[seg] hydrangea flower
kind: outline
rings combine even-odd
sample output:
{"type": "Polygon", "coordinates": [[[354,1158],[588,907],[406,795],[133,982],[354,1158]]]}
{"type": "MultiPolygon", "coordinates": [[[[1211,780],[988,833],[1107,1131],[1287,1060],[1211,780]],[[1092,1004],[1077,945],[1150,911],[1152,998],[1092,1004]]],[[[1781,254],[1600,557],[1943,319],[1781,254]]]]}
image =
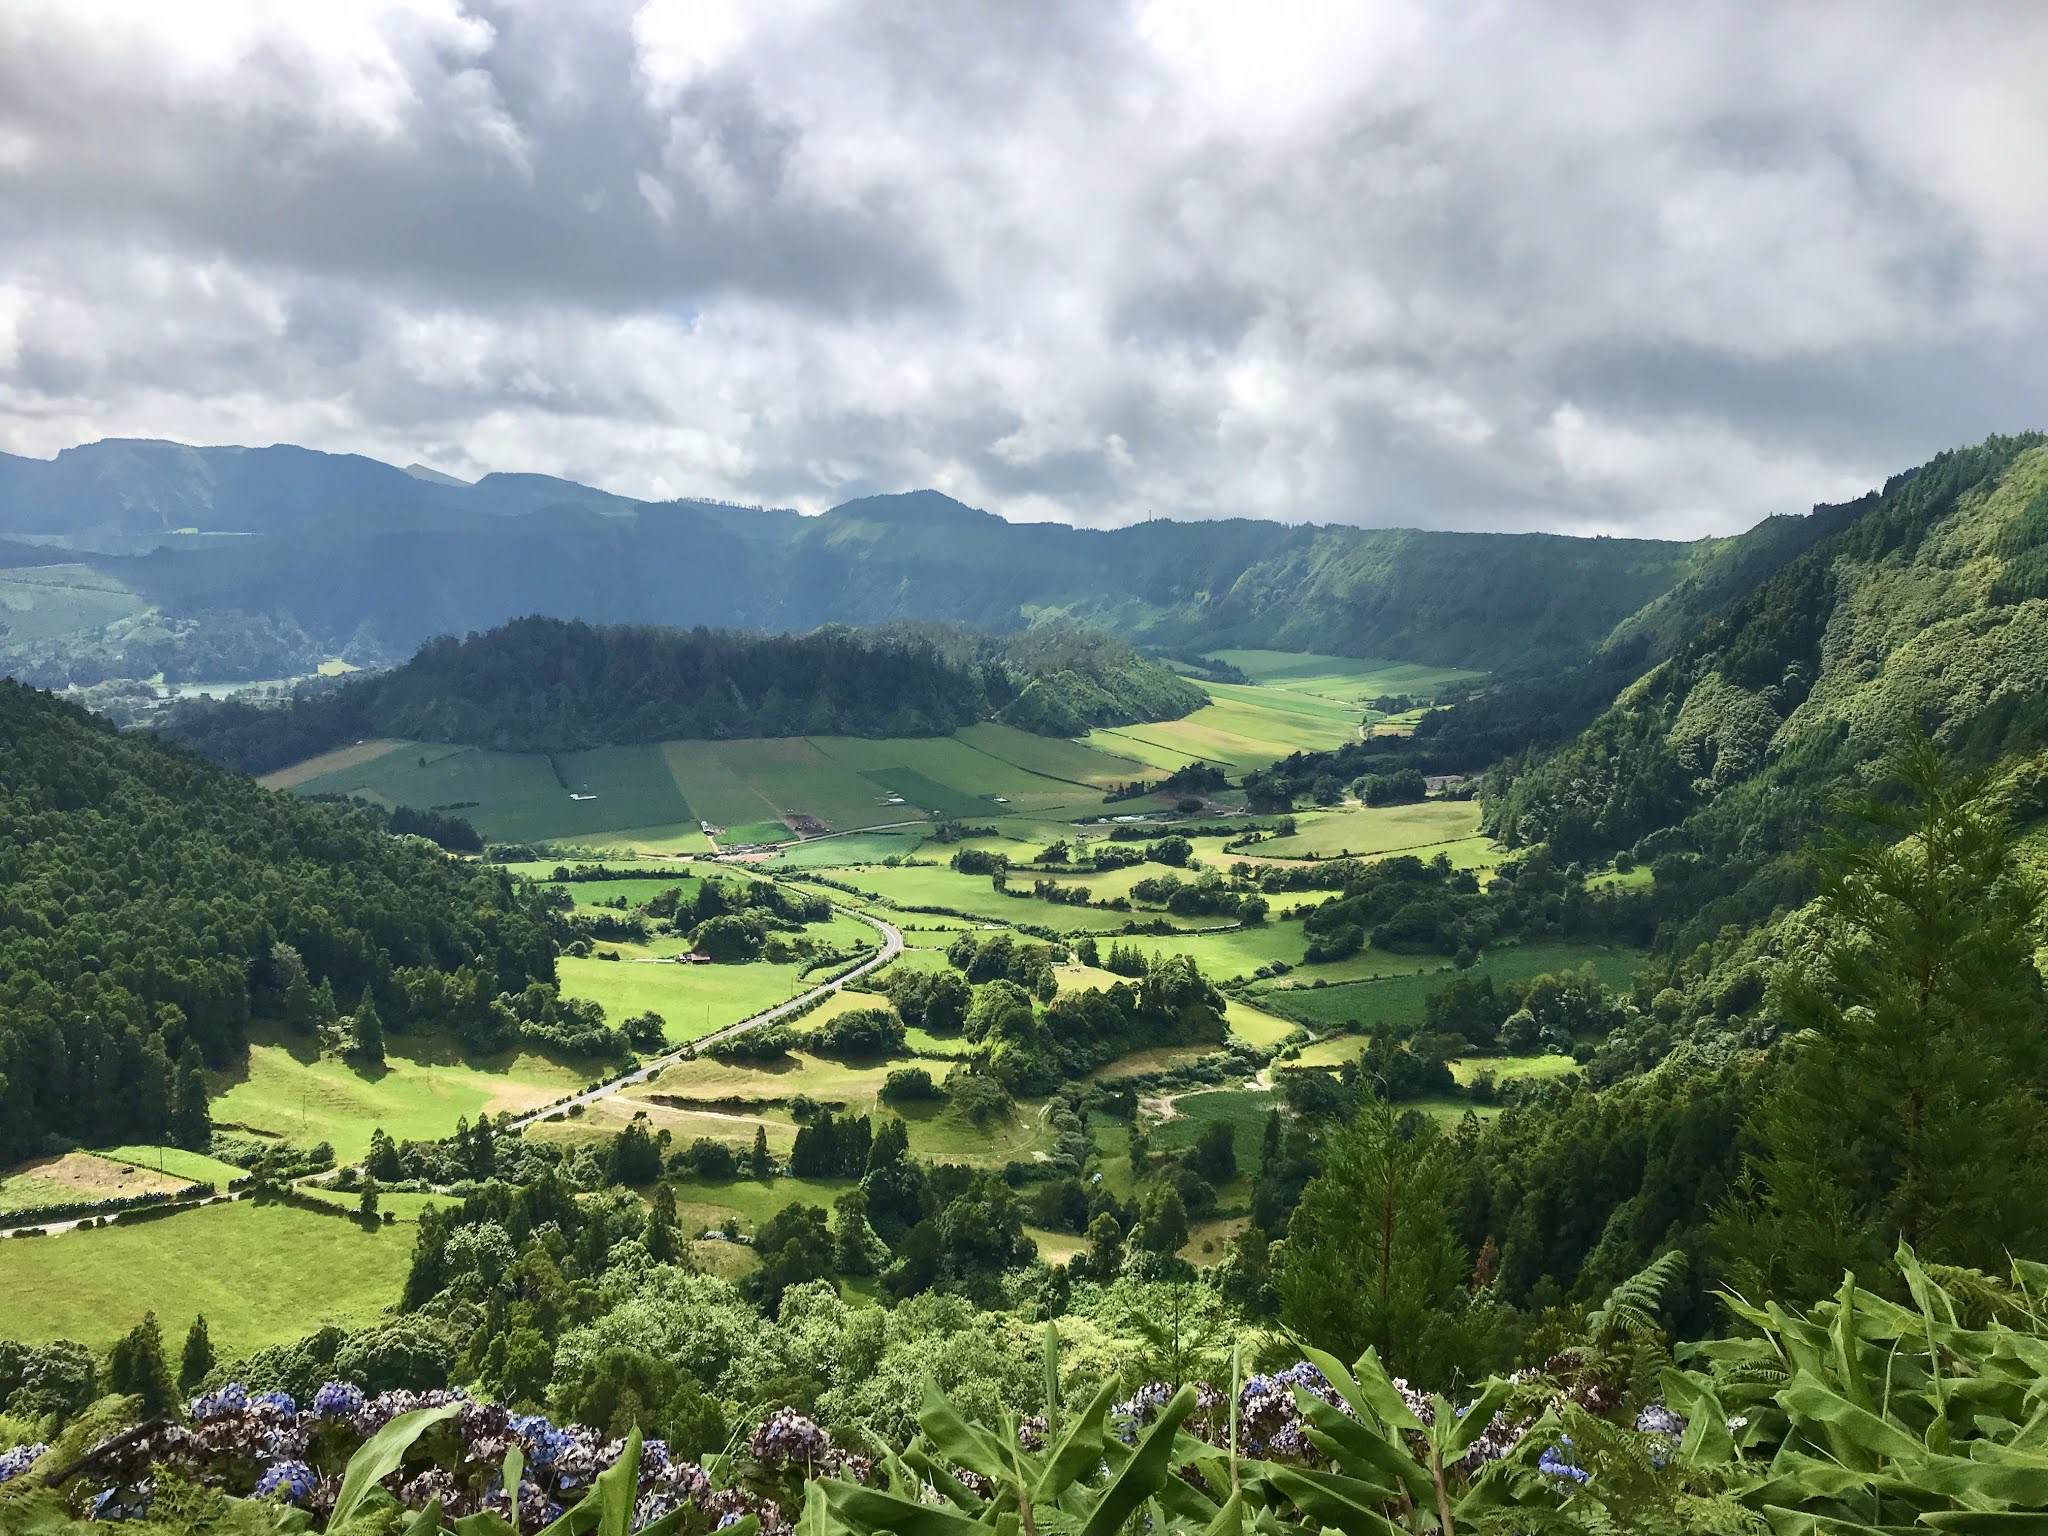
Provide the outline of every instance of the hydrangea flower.
{"type": "Polygon", "coordinates": [[[294,1460],[281,1460],[271,1464],[262,1474],[254,1490],[256,1498],[264,1498],[281,1493],[287,1503],[302,1505],[318,1486],[318,1475],[305,1462],[294,1460]]]}
{"type": "Polygon", "coordinates": [[[217,1391],[195,1399],[190,1406],[191,1415],[196,1420],[202,1421],[226,1415],[246,1412],[251,1400],[246,1389],[240,1382],[230,1382],[217,1391]]]}
{"type": "Polygon", "coordinates": [[[817,1424],[788,1406],[779,1409],[757,1429],[751,1440],[749,1450],[755,1460],[771,1465],[800,1464],[813,1467],[828,1462],[833,1454],[829,1438],[817,1424]]]}
{"type": "Polygon", "coordinates": [[[362,1411],[366,1396],[360,1388],[350,1383],[329,1381],[321,1387],[312,1401],[310,1412],[314,1417],[325,1419],[352,1419],[362,1411]]]}
{"type": "Polygon", "coordinates": [[[1546,1448],[1540,1456],[1538,1466],[1539,1471],[1547,1475],[1567,1479],[1578,1484],[1584,1484],[1590,1480],[1591,1473],[1577,1465],[1570,1459],[1571,1442],[1568,1436],[1561,1436],[1559,1444],[1546,1448]]]}
{"type": "Polygon", "coordinates": [[[269,1390],[254,1395],[250,1400],[250,1409],[294,1420],[297,1416],[296,1403],[290,1395],[281,1391],[269,1390]]]}
{"type": "Polygon", "coordinates": [[[45,1443],[33,1443],[19,1446],[0,1454],[0,1485],[5,1483],[27,1471],[49,1448],[45,1443]]]}
{"type": "Polygon", "coordinates": [[[1660,1435],[1675,1439],[1681,1438],[1686,1433],[1687,1423],[1685,1418],[1662,1404],[1653,1404],[1644,1408],[1638,1416],[1635,1427],[1639,1432],[1660,1435]]]}

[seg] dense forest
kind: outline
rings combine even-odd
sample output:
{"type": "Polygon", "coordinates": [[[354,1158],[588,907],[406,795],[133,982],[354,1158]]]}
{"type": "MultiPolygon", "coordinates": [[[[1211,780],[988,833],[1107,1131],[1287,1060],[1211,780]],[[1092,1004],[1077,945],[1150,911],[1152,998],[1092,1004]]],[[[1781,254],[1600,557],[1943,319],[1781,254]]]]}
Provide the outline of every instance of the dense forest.
{"type": "Polygon", "coordinates": [[[401,668],[307,692],[283,707],[190,700],[161,722],[162,733],[240,772],[261,773],[369,735],[527,751],[561,751],[662,740],[835,735],[898,737],[941,735],[979,720],[997,718],[1043,734],[1078,735],[1097,725],[1179,717],[1207,702],[1202,690],[1107,636],[1063,627],[1006,640],[902,624],[867,631],[832,626],[803,635],[609,627],[529,616],[481,635],[433,640],[401,668]]]}
{"type": "Polygon", "coordinates": [[[253,1016],[307,1027],[361,1007],[365,997],[392,1027],[444,1025],[414,1005],[432,976],[484,1001],[554,981],[554,944],[540,906],[499,871],[454,862],[423,842],[393,838],[361,814],[269,793],[184,751],[114,729],[82,711],[12,682],[0,682],[0,1160],[22,1159],[58,1142],[207,1141],[204,1069],[230,1063],[253,1016]]]}

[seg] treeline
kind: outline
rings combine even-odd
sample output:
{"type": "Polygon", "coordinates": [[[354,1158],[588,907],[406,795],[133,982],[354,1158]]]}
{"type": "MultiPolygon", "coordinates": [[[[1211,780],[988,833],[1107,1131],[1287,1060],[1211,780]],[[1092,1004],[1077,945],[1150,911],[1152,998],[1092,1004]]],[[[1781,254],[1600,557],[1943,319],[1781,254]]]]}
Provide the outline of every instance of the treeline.
{"type": "Polygon", "coordinates": [[[195,699],[164,712],[158,729],[225,766],[257,775],[364,737],[381,736],[529,752],[552,752],[665,740],[837,735],[904,738],[939,735],[993,717],[1045,734],[1078,735],[1097,725],[1176,717],[1207,702],[1202,690],[1104,635],[1066,628],[999,641],[904,624],[870,631],[834,626],[799,635],[640,626],[604,627],[537,617],[519,619],[482,634],[431,640],[402,668],[301,695],[283,707],[195,699]]]}
{"type": "Polygon", "coordinates": [[[0,682],[0,1162],[36,1155],[50,1136],[87,1143],[205,1140],[203,1066],[225,1067],[239,1051],[251,1017],[279,1019],[323,995],[353,1004],[367,993],[395,1028],[412,1020],[430,976],[488,998],[553,982],[553,945],[541,906],[502,871],[460,864],[417,844],[393,839],[362,814],[273,794],[147,737],[122,736],[77,708],[11,682],[0,682]]]}

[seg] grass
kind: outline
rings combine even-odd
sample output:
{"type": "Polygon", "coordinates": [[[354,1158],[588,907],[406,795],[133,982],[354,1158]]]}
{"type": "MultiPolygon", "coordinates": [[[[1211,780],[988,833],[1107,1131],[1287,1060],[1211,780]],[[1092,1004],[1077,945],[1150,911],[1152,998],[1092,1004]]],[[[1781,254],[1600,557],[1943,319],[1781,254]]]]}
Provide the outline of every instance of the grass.
{"type": "Polygon", "coordinates": [[[344,1162],[365,1154],[372,1131],[380,1126],[394,1139],[438,1139],[451,1133],[458,1119],[538,1107],[584,1085],[603,1069],[597,1066],[565,1065],[524,1051],[465,1061],[446,1041],[388,1036],[386,1066],[381,1072],[364,1072],[337,1058],[315,1055],[302,1043],[273,1036],[252,1041],[242,1065],[210,1075],[214,1092],[211,1109],[217,1127],[238,1126],[306,1145],[327,1140],[344,1162]]]}
{"type": "Polygon", "coordinates": [[[100,1157],[146,1169],[159,1169],[169,1176],[189,1182],[211,1182],[224,1189],[230,1181],[242,1176],[246,1170],[207,1155],[180,1148],[144,1145],[131,1145],[99,1150],[100,1157]]]}
{"type": "Polygon", "coordinates": [[[1205,1126],[1219,1121],[1230,1125],[1240,1176],[1247,1176],[1257,1169],[1267,1115],[1281,1103],[1278,1093],[1260,1089],[1223,1089],[1183,1094],[1172,1101],[1173,1115],[1150,1126],[1150,1141],[1155,1151],[1174,1151],[1192,1148],[1205,1126]]]}
{"type": "Polygon", "coordinates": [[[1223,765],[1233,776],[1268,765],[1299,749],[1326,750],[1356,739],[1362,715],[1360,709],[1308,694],[1276,689],[1201,682],[1212,702],[1181,720],[1101,729],[1090,733],[1086,744],[1103,751],[1134,758],[1155,770],[1171,771],[1196,760],[1223,765]]]}
{"type": "Polygon", "coordinates": [[[153,1168],[145,1169],[88,1152],[73,1152],[34,1160],[0,1178],[0,1213],[26,1211],[41,1207],[173,1191],[193,1181],[173,1174],[161,1175],[153,1168]]]}
{"type": "Polygon", "coordinates": [[[215,1348],[226,1358],[297,1339],[328,1322],[355,1328],[374,1322],[398,1297],[412,1255],[413,1233],[403,1227],[367,1232],[355,1223],[283,1205],[235,1201],[146,1222],[0,1242],[0,1293],[9,1297],[7,1334],[32,1344],[71,1338],[103,1352],[153,1309],[157,1313],[172,1360],[195,1314],[204,1313],[215,1348]]]}
{"type": "Polygon", "coordinates": [[[9,646],[99,630],[116,621],[142,613],[149,607],[146,600],[116,578],[99,572],[81,563],[0,570],[0,619],[9,646]]]}
{"type": "Polygon", "coordinates": [[[1264,840],[1247,851],[1272,858],[1331,857],[1344,854],[1371,855],[1410,851],[1427,858],[1437,845],[1459,842],[1477,836],[1481,809],[1477,801],[1426,801],[1408,805],[1373,807],[1355,806],[1296,814],[1297,832],[1294,836],[1264,840]]]}
{"type": "MultiPolygon", "coordinates": [[[[1322,988],[1297,987],[1264,991],[1259,1002],[1272,1012],[1319,1029],[1356,1021],[1363,1026],[1422,1021],[1426,998],[1455,978],[1449,972],[1433,971],[1337,985],[1322,988]]],[[[1497,982],[1525,980],[1536,975],[1576,969],[1590,961],[1607,987],[1625,990],[1641,957],[1632,951],[1566,944],[1505,946],[1489,951],[1465,976],[1492,975],[1497,982]]]]}
{"type": "Polygon", "coordinates": [[[547,883],[570,892],[580,906],[594,906],[624,896],[629,907],[642,907],[655,897],[669,890],[680,889],[685,900],[693,899],[703,883],[701,877],[678,872],[670,875],[651,875],[647,878],[547,883]]]}
{"type": "MultiPolygon", "coordinates": [[[[941,864],[904,868],[869,867],[847,875],[848,881],[898,906],[943,906],[979,919],[1004,923],[1030,923],[1064,933],[1113,934],[1133,918],[1154,915],[1057,904],[996,893],[987,875],[962,875],[941,864]]],[[[1012,871],[1012,889],[1027,888],[1032,875],[1024,871],[1012,871]]],[[[1061,879],[1064,884],[1088,884],[1085,878],[1061,879]]]]}
{"type": "Polygon", "coordinates": [[[890,830],[858,832],[788,846],[765,867],[777,871],[879,864],[886,858],[912,855],[922,846],[929,834],[923,825],[890,830]]]}
{"type": "Polygon", "coordinates": [[[1396,694],[1430,697],[1449,683],[1480,678],[1482,673],[1409,663],[1260,650],[1225,650],[1211,653],[1266,687],[1305,693],[1336,701],[1363,705],[1364,699],[1396,694]]]}
{"type": "Polygon", "coordinates": [[[291,766],[259,777],[258,782],[264,787],[276,790],[287,790],[329,775],[346,774],[365,767],[380,758],[406,747],[407,743],[399,740],[375,739],[363,741],[311,757],[291,766]]]}
{"type": "MultiPolygon", "coordinates": [[[[498,752],[475,748],[408,744],[370,759],[299,780],[287,786],[301,793],[359,795],[382,804],[448,810],[467,819],[491,840],[524,842],[588,839],[627,829],[678,827],[692,817],[658,746],[615,747],[562,755],[498,752]]],[[[300,764],[279,776],[296,778],[309,764],[300,764]]]]}

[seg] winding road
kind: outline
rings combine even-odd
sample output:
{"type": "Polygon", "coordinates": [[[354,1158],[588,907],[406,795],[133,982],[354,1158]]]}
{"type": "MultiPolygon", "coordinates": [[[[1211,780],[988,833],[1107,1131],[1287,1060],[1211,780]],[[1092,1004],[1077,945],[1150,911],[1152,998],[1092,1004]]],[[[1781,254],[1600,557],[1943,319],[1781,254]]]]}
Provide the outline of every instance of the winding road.
{"type": "Polygon", "coordinates": [[[834,903],[834,909],[867,923],[882,933],[883,943],[874,954],[833,980],[810,989],[768,1009],[711,1032],[644,1063],[629,1072],[573,1096],[511,1120],[508,1128],[523,1129],[576,1106],[586,1106],[635,1085],[650,1081],[669,1066],[704,1047],[779,1020],[889,962],[904,951],[901,931],[879,917],[834,903]]]}
{"type": "MultiPolygon", "coordinates": [[[[900,929],[877,916],[834,903],[834,909],[865,922],[880,932],[883,942],[873,954],[833,980],[807,990],[779,1004],[711,1032],[580,1093],[510,1120],[507,1128],[523,1129],[576,1106],[585,1106],[619,1093],[623,1089],[652,1080],[663,1070],[700,1048],[776,1021],[888,963],[902,953],[905,944],[900,929]]],[[[12,1238],[33,1228],[52,1235],[73,1230],[88,1217],[0,1229],[0,1239],[12,1238]]],[[[246,1192],[235,1192],[179,1209],[198,1208],[199,1203],[215,1203],[243,1198],[246,1192]]],[[[325,1182],[336,1170],[310,1176],[310,1181],[325,1182]]]]}

